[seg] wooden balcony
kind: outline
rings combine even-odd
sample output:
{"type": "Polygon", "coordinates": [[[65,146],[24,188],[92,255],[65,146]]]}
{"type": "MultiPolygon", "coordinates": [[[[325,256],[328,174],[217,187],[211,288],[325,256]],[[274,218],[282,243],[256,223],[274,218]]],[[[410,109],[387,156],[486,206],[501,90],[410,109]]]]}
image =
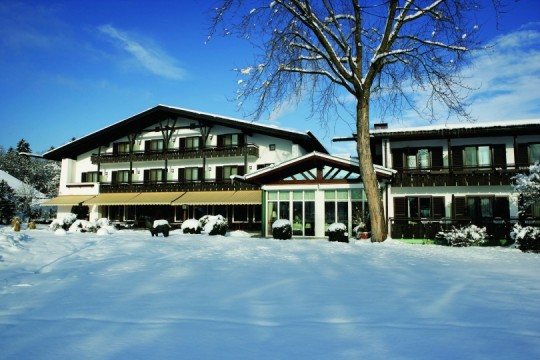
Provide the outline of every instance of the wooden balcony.
{"type": "Polygon", "coordinates": [[[259,157],[259,149],[257,145],[253,144],[248,144],[243,146],[227,147],[208,147],[196,149],[170,149],[166,151],[152,152],[135,152],[132,154],[123,153],[119,154],[110,153],[96,154],[92,154],[91,159],[92,164],[114,163],[131,162],[129,161],[137,162],[161,160],[193,159],[204,158],[217,158],[221,157],[225,158],[236,157],[259,157]]]}
{"type": "Polygon", "coordinates": [[[392,185],[398,187],[419,187],[442,186],[477,186],[484,185],[488,186],[499,185],[511,185],[513,177],[522,170],[512,167],[508,167],[504,169],[492,168],[469,168],[465,169],[461,168],[457,170],[451,169],[425,169],[421,170],[399,169],[397,173],[393,176],[392,185]]]}
{"type": "Polygon", "coordinates": [[[256,190],[260,188],[258,186],[241,182],[233,182],[229,179],[207,179],[206,181],[186,182],[173,181],[161,182],[143,182],[121,183],[100,183],[100,193],[112,193],[135,192],[174,192],[209,191],[245,190],[256,190]]]}

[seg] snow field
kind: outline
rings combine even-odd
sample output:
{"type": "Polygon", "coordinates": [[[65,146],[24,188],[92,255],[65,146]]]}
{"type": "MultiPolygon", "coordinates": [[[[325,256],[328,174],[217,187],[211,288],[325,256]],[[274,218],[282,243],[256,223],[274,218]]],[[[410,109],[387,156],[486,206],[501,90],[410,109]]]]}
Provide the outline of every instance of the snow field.
{"type": "Polygon", "coordinates": [[[429,245],[408,245],[390,240],[379,245],[368,242],[337,243],[320,240],[300,240],[284,241],[246,237],[245,233],[233,232],[225,236],[185,235],[173,230],[168,238],[151,238],[149,231],[120,231],[107,235],[68,232],[63,237],[46,230],[27,230],[17,233],[4,226],[0,231],[0,345],[3,359],[139,359],[162,358],[205,359],[454,359],[531,359],[540,357],[540,285],[537,280],[540,264],[540,256],[502,248],[453,248],[429,245]]]}

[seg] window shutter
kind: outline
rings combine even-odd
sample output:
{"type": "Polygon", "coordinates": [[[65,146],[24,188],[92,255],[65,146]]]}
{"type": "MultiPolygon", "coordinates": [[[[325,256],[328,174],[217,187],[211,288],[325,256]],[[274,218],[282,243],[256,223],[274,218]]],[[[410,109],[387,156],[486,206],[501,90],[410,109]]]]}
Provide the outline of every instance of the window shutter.
{"type": "Polygon", "coordinates": [[[438,219],[445,217],[444,197],[433,197],[432,200],[432,204],[433,210],[432,215],[433,213],[433,218],[438,219]]]}
{"type": "Polygon", "coordinates": [[[496,218],[508,219],[510,216],[509,201],[508,197],[495,197],[494,204],[493,212],[493,216],[496,218]]]}
{"type": "Polygon", "coordinates": [[[403,149],[392,149],[392,158],[393,164],[392,168],[395,169],[403,169],[403,149]]]}
{"type": "Polygon", "coordinates": [[[201,136],[198,138],[199,140],[198,144],[197,149],[201,149],[204,148],[204,138],[205,137],[201,136]]]}
{"type": "Polygon", "coordinates": [[[454,169],[463,169],[464,162],[463,161],[463,147],[452,147],[451,151],[452,167],[454,169]]]}
{"type": "Polygon", "coordinates": [[[179,141],[179,149],[181,150],[185,149],[186,145],[186,139],[184,138],[180,138],[179,141]]]}
{"type": "Polygon", "coordinates": [[[114,143],[113,146],[113,154],[116,154],[114,155],[118,154],[118,143],[114,143]]]}
{"type": "Polygon", "coordinates": [[[222,135],[218,135],[217,138],[217,147],[222,147],[224,143],[224,136],[222,135]]]}
{"type": "Polygon", "coordinates": [[[216,180],[222,180],[223,178],[223,167],[221,166],[217,166],[216,169],[216,180]]]}
{"type": "Polygon", "coordinates": [[[203,181],[204,177],[204,168],[200,167],[198,169],[198,181],[203,181]]]}
{"type": "Polygon", "coordinates": [[[151,170],[147,169],[145,171],[144,169],[143,176],[143,181],[145,184],[149,183],[150,175],[150,171],[151,170]]]}
{"type": "Polygon", "coordinates": [[[515,159],[516,165],[521,166],[527,166],[529,165],[528,156],[528,145],[526,144],[517,144],[517,147],[515,155],[515,159]]]}
{"type": "Polygon", "coordinates": [[[145,143],[145,150],[144,150],[147,154],[151,152],[151,142],[150,140],[146,140],[145,143]]]}
{"type": "Polygon", "coordinates": [[[181,182],[185,182],[185,169],[183,168],[178,168],[178,181],[181,182]]]}
{"type": "Polygon", "coordinates": [[[240,175],[244,175],[245,167],[246,166],[238,166],[237,170],[237,174],[240,175]]]}
{"type": "Polygon", "coordinates": [[[507,164],[506,163],[506,146],[503,144],[499,145],[494,145],[493,148],[494,166],[497,168],[501,168],[505,169],[507,164]]]}
{"type": "Polygon", "coordinates": [[[453,214],[455,219],[461,219],[466,217],[467,215],[466,197],[462,197],[454,196],[453,199],[453,214]]]}
{"type": "Polygon", "coordinates": [[[406,218],[407,216],[407,208],[406,203],[407,205],[406,198],[404,197],[397,197],[395,198],[394,199],[394,217],[397,218],[406,218]]]}
{"type": "Polygon", "coordinates": [[[246,142],[245,139],[246,139],[246,135],[241,133],[239,134],[238,135],[238,146],[244,146],[246,142]]]}
{"type": "Polygon", "coordinates": [[[117,177],[118,171],[112,171],[111,176],[111,183],[113,184],[117,184],[118,182],[118,175],[117,177]]]}
{"type": "Polygon", "coordinates": [[[167,174],[168,172],[166,168],[164,169],[162,169],[162,182],[167,182],[167,174]]]}
{"type": "Polygon", "coordinates": [[[443,151],[442,147],[435,147],[431,149],[431,167],[434,169],[442,169],[443,167],[443,151]]]}

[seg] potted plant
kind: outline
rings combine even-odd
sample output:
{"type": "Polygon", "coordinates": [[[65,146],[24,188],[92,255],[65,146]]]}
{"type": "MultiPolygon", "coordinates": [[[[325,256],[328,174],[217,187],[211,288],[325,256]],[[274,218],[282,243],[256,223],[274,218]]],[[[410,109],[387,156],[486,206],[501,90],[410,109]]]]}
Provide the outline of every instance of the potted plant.
{"type": "Polygon", "coordinates": [[[328,231],[329,241],[345,242],[349,242],[348,234],[346,225],[342,223],[334,223],[329,226],[328,231]]]}

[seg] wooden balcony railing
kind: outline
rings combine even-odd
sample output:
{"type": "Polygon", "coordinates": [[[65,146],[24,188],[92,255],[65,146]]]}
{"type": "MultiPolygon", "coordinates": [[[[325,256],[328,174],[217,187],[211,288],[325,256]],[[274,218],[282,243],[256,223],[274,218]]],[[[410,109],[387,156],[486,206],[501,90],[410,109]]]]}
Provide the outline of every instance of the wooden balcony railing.
{"type": "Polygon", "coordinates": [[[238,190],[254,190],[258,189],[258,186],[241,182],[233,182],[229,179],[208,179],[204,181],[182,182],[177,181],[157,182],[142,182],[120,183],[100,182],[100,193],[127,192],[162,192],[215,191],[238,190]]]}
{"type": "MultiPolygon", "coordinates": [[[[440,219],[425,218],[421,219],[417,218],[389,218],[391,237],[395,239],[427,239],[434,240],[439,232],[446,232],[454,228],[460,228],[472,224],[481,227],[485,227],[489,237],[497,241],[504,239],[510,241],[510,233],[514,225],[521,220],[517,218],[505,218],[459,219],[444,218],[440,219]]],[[[525,225],[540,226],[540,219],[527,219],[522,221],[525,225]]]]}
{"type": "Polygon", "coordinates": [[[124,153],[118,154],[110,153],[92,154],[91,159],[92,164],[109,163],[116,163],[133,161],[134,162],[160,160],[192,159],[201,158],[234,157],[244,156],[255,157],[259,157],[259,149],[257,145],[253,144],[248,144],[243,146],[225,147],[209,147],[194,149],[170,149],[165,151],[151,152],[142,151],[131,154],[124,153]]]}
{"type": "Polygon", "coordinates": [[[518,167],[508,166],[504,169],[498,168],[476,167],[453,169],[446,168],[440,169],[424,169],[420,170],[414,169],[397,169],[398,171],[393,177],[392,182],[393,186],[402,187],[442,186],[467,186],[490,185],[511,185],[513,177],[519,172],[524,171],[518,167]]]}

